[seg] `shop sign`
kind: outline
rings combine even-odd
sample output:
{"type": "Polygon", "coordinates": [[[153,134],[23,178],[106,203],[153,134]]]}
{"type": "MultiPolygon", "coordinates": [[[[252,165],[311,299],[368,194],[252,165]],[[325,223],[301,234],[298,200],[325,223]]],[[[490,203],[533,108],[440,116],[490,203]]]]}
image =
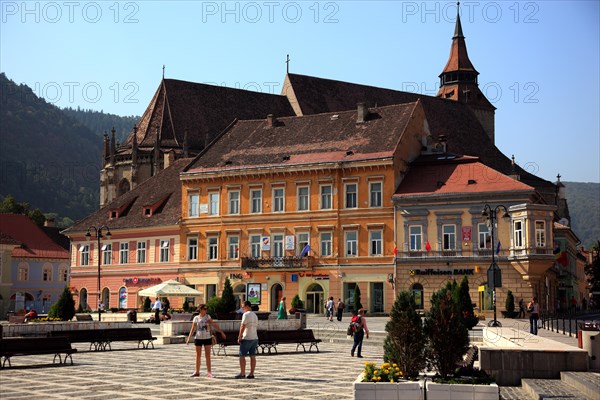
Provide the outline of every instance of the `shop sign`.
{"type": "Polygon", "coordinates": [[[329,274],[316,273],[308,272],[300,272],[297,274],[301,277],[311,277],[316,280],[329,280],[329,274]]]}
{"type": "Polygon", "coordinates": [[[474,269],[413,269],[408,271],[411,276],[415,275],[420,276],[424,276],[428,275],[433,276],[451,276],[474,275],[474,269]]]}
{"type": "Polygon", "coordinates": [[[234,279],[239,280],[243,279],[243,275],[240,273],[230,273],[229,275],[229,279],[232,280],[234,279]]]}
{"type": "Polygon", "coordinates": [[[141,283],[162,282],[163,281],[159,278],[141,278],[133,277],[129,278],[124,278],[123,281],[126,284],[133,284],[135,285],[139,283],[141,283]]]}
{"type": "Polygon", "coordinates": [[[462,240],[463,242],[472,240],[472,227],[470,226],[463,226],[462,229],[462,240]]]}
{"type": "Polygon", "coordinates": [[[251,304],[256,305],[260,305],[261,303],[261,284],[259,283],[248,283],[246,286],[246,298],[251,304]]]}

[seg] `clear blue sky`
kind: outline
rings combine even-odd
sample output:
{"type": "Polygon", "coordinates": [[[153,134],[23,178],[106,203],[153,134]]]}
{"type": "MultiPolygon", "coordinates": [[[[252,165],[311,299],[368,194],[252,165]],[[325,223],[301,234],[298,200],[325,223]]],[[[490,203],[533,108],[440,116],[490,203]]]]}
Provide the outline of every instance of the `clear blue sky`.
{"type": "MultiPolygon", "coordinates": [[[[164,63],[166,77],[279,93],[285,74],[285,57],[290,54],[290,72],[435,95],[439,76],[447,60],[454,28],[456,2],[388,1],[118,1],[27,2],[1,0],[0,70],[17,83],[25,83],[49,101],[61,107],[72,106],[124,115],[141,115],[159,84],[164,63]]],[[[479,72],[480,87],[496,107],[496,145],[509,157],[514,154],[518,164],[545,179],[555,181],[559,172],[565,181],[600,182],[599,1],[463,1],[461,5],[461,16],[470,58],[479,72]]]]}

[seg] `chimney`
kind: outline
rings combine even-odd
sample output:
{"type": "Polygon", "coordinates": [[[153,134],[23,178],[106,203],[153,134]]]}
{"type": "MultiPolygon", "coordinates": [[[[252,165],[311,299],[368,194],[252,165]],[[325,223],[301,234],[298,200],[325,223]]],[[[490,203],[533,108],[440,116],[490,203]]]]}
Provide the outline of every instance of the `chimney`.
{"type": "Polygon", "coordinates": [[[175,160],[175,155],[174,151],[171,150],[171,151],[165,153],[164,156],[163,161],[164,159],[164,164],[163,168],[165,169],[169,167],[175,160]]]}
{"type": "Polygon", "coordinates": [[[55,227],[55,219],[53,218],[46,218],[44,222],[44,227],[55,227]]]}
{"type": "Polygon", "coordinates": [[[367,107],[365,103],[357,103],[357,123],[363,123],[365,122],[369,112],[367,107]]]}
{"type": "Polygon", "coordinates": [[[103,147],[102,159],[102,163],[103,167],[107,164],[110,151],[110,146],[108,136],[108,134],[105,130],[104,134],[103,147]]]}
{"type": "Polygon", "coordinates": [[[267,128],[271,128],[275,127],[277,123],[277,119],[275,118],[273,114],[269,114],[268,116],[267,114],[267,128]]]}

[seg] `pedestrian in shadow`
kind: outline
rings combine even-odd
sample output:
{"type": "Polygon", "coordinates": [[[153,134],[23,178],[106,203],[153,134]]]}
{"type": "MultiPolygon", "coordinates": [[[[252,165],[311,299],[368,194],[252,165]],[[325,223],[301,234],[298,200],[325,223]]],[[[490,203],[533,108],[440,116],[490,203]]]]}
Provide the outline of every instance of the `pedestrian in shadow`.
{"type": "Polygon", "coordinates": [[[529,313],[530,325],[530,333],[534,335],[538,335],[538,325],[537,327],[539,316],[539,305],[537,301],[537,298],[534,296],[529,304],[528,303],[527,309],[529,313]]]}

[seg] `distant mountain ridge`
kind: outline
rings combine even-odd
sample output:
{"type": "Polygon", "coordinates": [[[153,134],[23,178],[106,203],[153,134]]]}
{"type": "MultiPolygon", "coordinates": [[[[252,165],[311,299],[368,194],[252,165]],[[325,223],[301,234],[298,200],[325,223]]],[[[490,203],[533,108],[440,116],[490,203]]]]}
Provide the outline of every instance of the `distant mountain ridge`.
{"type": "Polygon", "coordinates": [[[114,126],[116,139],[120,144],[126,139],[133,128],[140,118],[139,116],[120,116],[113,114],[106,113],[89,109],[82,109],[78,107],[75,109],[69,107],[61,109],[64,113],[78,121],[87,127],[102,140],[103,135],[105,132],[110,135],[110,131],[114,126]]]}
{"type": "Polygon", "coordinates": [[[573,230],[580,240],[582,245],[588,250],[596,241],[600,239],[600,183],[568,182],[562,182],[565,186],[567,200],[571,217],[571,224],[573,230]]]}

